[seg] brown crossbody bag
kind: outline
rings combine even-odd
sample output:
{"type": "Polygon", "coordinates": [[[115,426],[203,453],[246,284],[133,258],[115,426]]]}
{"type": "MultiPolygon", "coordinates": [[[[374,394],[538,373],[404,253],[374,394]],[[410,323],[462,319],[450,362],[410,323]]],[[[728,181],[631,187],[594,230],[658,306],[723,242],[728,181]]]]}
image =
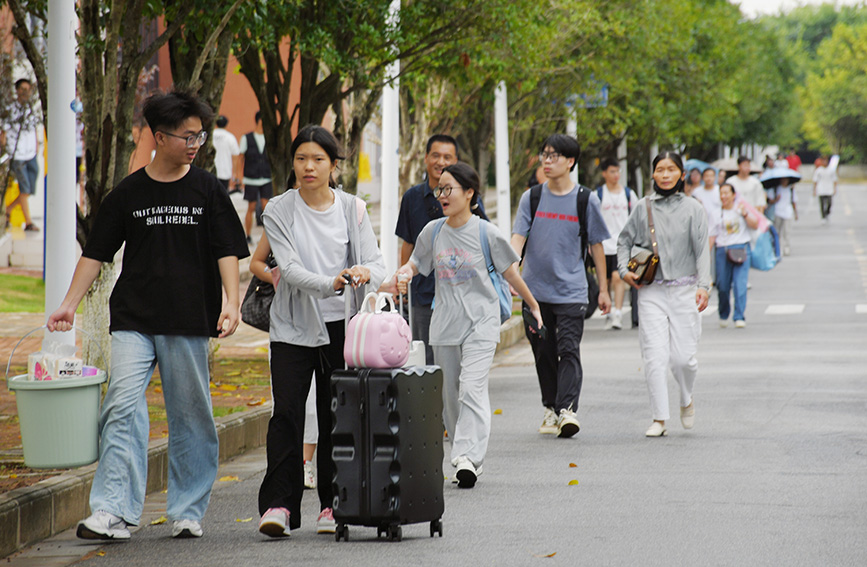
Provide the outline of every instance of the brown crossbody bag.
{"type": "Polygon", "coordinates": [[[647,211],[648,221],[652,246],[652,251],[639,247],[635,247],[639,251],[631,257],[627,265],[628,270],[636,274],[635,283],[639,285],[646,285],[650,284],[654,281],[655,275],[659,262],[658,247],[652,215],[650,200],[645,200],[647,211]]]}

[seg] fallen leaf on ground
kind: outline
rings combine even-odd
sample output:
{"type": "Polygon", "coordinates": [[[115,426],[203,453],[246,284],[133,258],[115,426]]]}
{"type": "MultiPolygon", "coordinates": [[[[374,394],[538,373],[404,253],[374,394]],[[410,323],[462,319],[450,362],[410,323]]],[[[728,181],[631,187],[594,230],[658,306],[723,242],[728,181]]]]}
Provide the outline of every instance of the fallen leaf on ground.
{"type": "Polygon", "coordinates": [[[240,519],[242,518],[236,518],[235,522],[244,523],[251,522],[253,518],[252,517],[248,518],[240,519]]]}
{"type": "Polygon", "coordinates": [[[578,485],[579,483],[579,481],[574,479],[569,481],[568,485],[572,486],[574,485],[578,485]]]}
{"type": "Polygon", "coordinates": [[[218,387],[222,390],[227,391],[234,391],[238,390],[236,385],[228,384],[222,384],[218,387]]]}
{"type": "Polygon", "coordinates": [[[503,413],[502,409],[495,409],[493,413],[495,414],[493,415],[501,415],[503,413]]]}
{"type": "Polygon", "coordinates": [[[264,347],[258,347],[254,350],[257,352],[264,353],[268,353],[268,348],[264,347]]]}
{"type": "Polygon", "coordinates": [[[259,398],[258,400],[254,400],[247,403],[248,406],[257,406],[262,405],[266,402],[266,398],[259,398]]]}
{"type": "Polygon", "coordinates": [[[569,463],[569,467],[572,468],[577,468],[577,464],[573,463],[569,463]]]}
{"type": "Polygon", "coordinates": [[[240,370],[235,370],[226,373],[226,376],[240,376],[241,372],[240,370]]]}
{"type": "Polygon", "coordinates": [[[534,554],[533,553],[534,557],[541,558],[550,558],[554,557],[557,553],[558,552],[553,552],[553,553],[541,555],[539,554],[534,554]]]}
{"type": "Polygon", "coordinates": [[[160,517],[150,522],[150,525],[158,525],[166,523],[168,521],[166,516],[160,516],[160,517]]]}
{"type": "Polygon", "coordinates": [[[102,550],[101,550],[96,553],[97,556],[104,557],[106,553],[102,550]]]}
{"type": "Polygon", "coordinates": [[[154,392],[157,393],[162,393],[162,391],[163,391],[161,387],[158,386],[154,388],[154,392]]]}
{"type": "Polygon", "coordinates": [[[220,482],[238,481],[240,480],[238,476],[234,475],[228,475],[220,478],[219,479],[220,482]]]}

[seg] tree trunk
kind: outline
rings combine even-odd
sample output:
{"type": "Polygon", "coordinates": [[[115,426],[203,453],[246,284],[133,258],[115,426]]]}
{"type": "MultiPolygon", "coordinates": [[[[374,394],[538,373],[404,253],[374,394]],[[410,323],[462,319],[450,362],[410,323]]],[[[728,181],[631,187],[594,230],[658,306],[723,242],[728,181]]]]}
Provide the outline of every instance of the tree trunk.
{"type": "Polygon", "coordinates": [[[108,369],[111,365],[111,339],[109,333],[110,318],[108,308],[109,298],[118,276],[118,267],[115,262],[103,264],[98,277],[86,294],[80,326],[86,331],[82,341],[82,358],[86,364],[92,365],[102,369],[108,369]],[[104,355],[105,361],[101,360],[104,355]]]}

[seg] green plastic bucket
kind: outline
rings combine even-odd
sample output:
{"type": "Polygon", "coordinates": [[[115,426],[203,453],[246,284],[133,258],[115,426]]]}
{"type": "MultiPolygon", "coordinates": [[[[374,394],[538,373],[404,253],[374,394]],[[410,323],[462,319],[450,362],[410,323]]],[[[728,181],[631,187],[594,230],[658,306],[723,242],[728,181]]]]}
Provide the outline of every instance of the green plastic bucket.
{"type": "Polygon", "coordinates": [[[67,468],[81,466],[95,462],[98,458],[98,424],[101,396],[101,386],[106,380],[106,373],[100,369],[95,376],[44,381],[31,381],[26,374],[7,379],[8,389],[15,391],[24,455],[25,465],[32,468],[67,468]]]}

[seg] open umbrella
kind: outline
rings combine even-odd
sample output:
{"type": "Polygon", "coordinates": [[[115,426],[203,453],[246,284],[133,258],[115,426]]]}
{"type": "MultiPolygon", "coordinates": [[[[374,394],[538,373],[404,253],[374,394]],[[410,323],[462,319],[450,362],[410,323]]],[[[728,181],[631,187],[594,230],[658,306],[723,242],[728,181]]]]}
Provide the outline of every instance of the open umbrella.
{"type": "Polygon", "coordinates": [[[702,173],[709,168],[713,169],[717,172],[717,168],[706,162],[696,159],[691,158],[691,159],[686,160],[685,164],[684,164],[686,172],[689,172],[693,169],[697,169],[702,173]]]}
{"type": "MultiPolygon", "coordinates": [[[[718,159],[711,163],[712,166],[726,171],[734,173],[738,171],[737,158],[725,158],[723,159],[718,159]]],[[[751,173],[758,173],[762,172],[762,167],[754,162],[750,162],[751,168],[751,173]]]]}
{"type": "Polygon", "coordinates": [[[790,184],[794,184],[802,178],[801,174],[796,171],[789,168],[780,167],[766,170],[759,178],[765,188],[768,189],[775,187],[780,184],[783,179],[789,179],[790,184]]]}

